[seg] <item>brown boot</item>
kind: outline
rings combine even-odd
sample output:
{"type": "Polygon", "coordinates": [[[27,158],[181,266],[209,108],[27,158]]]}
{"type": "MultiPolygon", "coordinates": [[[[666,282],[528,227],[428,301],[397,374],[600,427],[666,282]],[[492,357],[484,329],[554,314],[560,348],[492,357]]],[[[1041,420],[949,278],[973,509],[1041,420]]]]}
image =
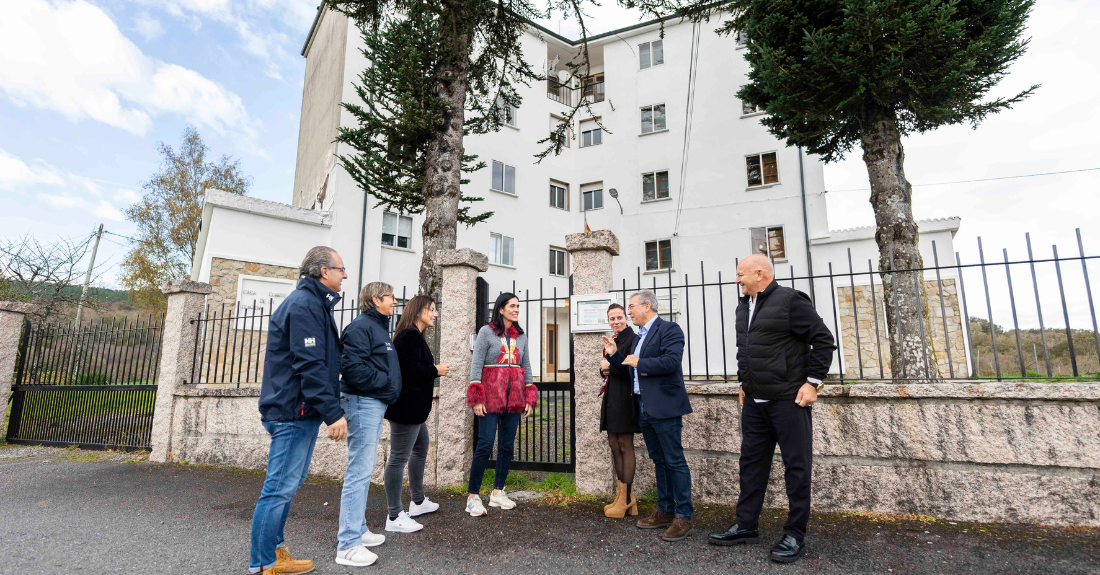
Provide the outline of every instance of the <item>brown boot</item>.
{"type": "Polygon", "coordinates": [[[628,505],[626,492],[627,488],[626,484],[622,482],[618,482],[618,487],[616,499],[609,507],[605,508],[605,516],[609,518],[623,518],[626,514],[628,505]]]}
{"type": "Polygon", "coordinates": [[[678,541],[684,539],[693,528],[693,524],[691,520],[686,519],[676,516],[671,525],[662,535],[662,539],[666,541],[678,541]]]}
{"type": "Polygon", "coordinates": [[[273,568],[273,573],[280,575],[298,575],[308,573],[314,571],[314,562],[310,560],[296,560],[290,555],[288,545],[280,548],[276,549],[276,563],[273,568]]]}
{"type": "MultiPolygon", "coordinates": [[[[617,491],[616,496],[612,503],[605,505],[604,510],[606,514],[609,510],[618,506],[620,502],[624,500],[625,496],[625,484],[620,481],[617,481],[617,491]]],[[[625,506],[625,503],[622,504],[625,506]]]]}
{"type": "Polygon", "coordinates": [[[655,529],[670,526],[674,520],[674,516],[661,513],[655,510],[651,515],[636,522],[636,527],[644,529],[655,529]]]}

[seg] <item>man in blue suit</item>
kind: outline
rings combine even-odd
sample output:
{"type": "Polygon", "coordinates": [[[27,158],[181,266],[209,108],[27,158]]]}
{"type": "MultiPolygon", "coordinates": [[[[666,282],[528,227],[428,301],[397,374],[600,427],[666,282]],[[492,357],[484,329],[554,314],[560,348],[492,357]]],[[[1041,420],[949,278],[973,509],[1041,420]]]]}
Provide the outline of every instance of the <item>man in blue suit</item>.
{"type": "Polygon", "coordinates": [[[637,522],[638,528],[651,529],[667,527],[662,536],[665,541],[677,541],[685,538],[692,529],[691,479],[681,440],[683,415],[693,413],[686,391],[681,364],[685,340],[684,332],[676,323],[665,321],[658,317],[658,303],[653,291],[636,292],[630,299],[627,311],[635,325],[640,327],[632,354],[624,356],[608,336],[603,337],[605,356],[612,366],[628,366],[633,383],[636,412],[649,455],[655,466],[658,499],[656,509],[652,515],[637,522]]]}

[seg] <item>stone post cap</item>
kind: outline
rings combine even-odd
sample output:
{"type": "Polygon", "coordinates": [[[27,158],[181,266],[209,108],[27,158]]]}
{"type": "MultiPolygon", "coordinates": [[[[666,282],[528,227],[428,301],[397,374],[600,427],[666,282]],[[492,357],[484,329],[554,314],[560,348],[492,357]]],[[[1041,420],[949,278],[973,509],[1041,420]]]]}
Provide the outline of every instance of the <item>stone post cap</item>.
{"type": "Polygon", "coordinates": [[[581,251],[593,251],[604,250],[615,256],[619,256],[619,241],[616,235],[610,230],[597,230],[589,233],[576,233],[566,235],[566,249],[571,253],[581,251]]]}
{"type": "Polygon", "coordinates": [[[23,314],[25,315],[31,313],[34,308],[33,304],[23,302],[11,301],[0,301],[0,311],[23,314]]]}
{"type": "Polygon", "coordinates": [[[460,248],[462,249],[444,250],[440,251],[437,257],[438,264],[442,267],[467,266],[475,269],[481,272],[486,272],[488,268],[488,261],[487,256],[472,249],[468,248],[460,248]]]}
{"type": "Polygon", "coordinates": [[[162,288],[162,292],[169,295],[179,293],[191,293],[204,295],[212,293],[213,287],[207,283],[194,281],[193,280],[174,280],[166,282],[162,288]]]}

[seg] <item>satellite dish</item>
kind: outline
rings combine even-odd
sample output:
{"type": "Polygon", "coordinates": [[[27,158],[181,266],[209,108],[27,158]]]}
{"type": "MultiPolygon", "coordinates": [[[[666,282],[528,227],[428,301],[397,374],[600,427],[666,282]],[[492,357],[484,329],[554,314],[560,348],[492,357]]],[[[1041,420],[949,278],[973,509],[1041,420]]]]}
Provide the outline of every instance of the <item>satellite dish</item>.
{"type": "Polygon", "coordinates": [[[613,188],[609,188],[609,193],[612,198],[617,199],[618,197],[618,193],[617,189],[613,188]]]}
{"type": "Polygon", "coordinates": [[[558,72],[558,77],[560,82],[563,83],[567,82],[572,76],[571,72],[567,70],[562,70],[558,72]]]}

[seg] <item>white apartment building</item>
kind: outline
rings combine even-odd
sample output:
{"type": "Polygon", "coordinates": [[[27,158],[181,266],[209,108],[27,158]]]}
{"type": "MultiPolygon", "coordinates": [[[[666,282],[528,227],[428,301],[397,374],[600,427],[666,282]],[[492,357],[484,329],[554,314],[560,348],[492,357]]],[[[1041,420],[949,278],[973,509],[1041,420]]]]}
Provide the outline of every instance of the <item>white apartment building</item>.
{"type": "MultiPolygon", "coordinates": [[[[492,294],[517,288],[521,295],[567,296],[569,267],[564,235],[591,229],[612,229],[622,244],[614,269],[617,289],[668,284],[670,273],[675,283],[698,282],[703,261],[709,282],[734,280],[736,258],[763,252],[775,259],[778,278],[806,275],[810,252],[815,275],[827,273],[826,262],[833,262],[834,272],[847,271],[847,249],[864,272],[868,258],[878,262],[872,228],[832,232],[828,227],[821,162],[775,139],[759,122],[761,112],[734,97],[750,70],[736,39],[714,34],[719,22],[697,24],[665,21],[664,38],[656,21],[590,37],[591,77],[564,88],[552,80],[519,87],[523,105],[508,112],[509,122],[499,133],[466,137],[466,149],[490,166],[471,175],[462,193],[486,198],[472,209],[496,212],[487,222],[458,230],[458,245],[488,254],[491,264],[485,276],[492,294]],[[541,143],[574,98],[587,97],[605,130],[586,117],[571,126],[573,137],[561,154],[535,164],[541,143]]],[[[245,285],[235,277],[215,277],[226,260],[293,269],[310,246],[327,243],[342,253],[349,277],[344,286],[350,294],[360,285],[378,279],[415,292],[421,258],[423,216],[385,213],[340,167],[337,156],[353,152],[334,141],[338,127],[355,125],[339,103],[356,100],[353,84],[366,63],[358,30],[346,17],[322,6],[305,43],[306,72],[292,206],[214,194],[207,198],[193,279],[245,285]]],[[[579,54],[579,43],[534,26],[521,39],[527,61],[552,78],[579,54]]],[[[568,357],[553,357],[568,344],[566,309],[529,311],[539,317],[538,345],[545,347],[540,372],[567,370],[568,357]]],[[[920,223],[923,246],[936,239],[941,260],[950,259],[952,238],[959,225],[958,218],[920,223]]],[[[727,345],[731,348],[736,285],[725,291],[727,345]]],[[[817,304],[824,318],[833,317],[827,283],[817,283],[817,304]]],[[[680,313],[685,293],[659,293],[665,312],[680,313]]],[[[722,335],[694,324],[688,340],[722,335]]],[[[712,352],[709,363],[721,373],[721,356],[712,352]]],[[[700,355],[692,371],[702,373],[700,355]]],[[[707,295],[716,306],[717,291],[707,295]]]]}

